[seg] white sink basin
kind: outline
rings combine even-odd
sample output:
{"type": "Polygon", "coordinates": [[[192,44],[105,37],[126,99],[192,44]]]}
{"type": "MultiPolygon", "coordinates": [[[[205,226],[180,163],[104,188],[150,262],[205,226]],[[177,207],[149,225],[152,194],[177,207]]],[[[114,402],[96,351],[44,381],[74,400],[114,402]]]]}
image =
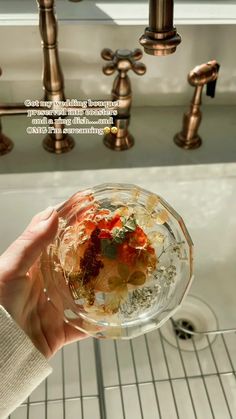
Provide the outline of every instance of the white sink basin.
{"type": "MultiPolygon", "coordinates": [[[[55,372],[32,395],[27,403],[16,411],[10,418],[24,419],[65,418],[124,419],[153,419],[161,418],[168,419],[217,418],[221,419],[236,418],[236,334],[219,335],[212,345],[198,352],[194,351],[194,342],[190,351],[180,351],[165,341],[158,330],[129,342],[104,341],[99,344],[90,339],[78,345],[74,344],[67,347],[52,360],[55,372]]],[[[82,188],[105,182],[123,182],[137,184],[162,196],[183,216],[195,245],[195,278],[190,293],[206,302],[215,313],[218,329],[236,328],[236,172],[236,164],[109,170],[11,175],[0,175],[0,253],[20,233],[33,215],[45,207],[59,203],[66,199],[73,193],[82,188]]]]}

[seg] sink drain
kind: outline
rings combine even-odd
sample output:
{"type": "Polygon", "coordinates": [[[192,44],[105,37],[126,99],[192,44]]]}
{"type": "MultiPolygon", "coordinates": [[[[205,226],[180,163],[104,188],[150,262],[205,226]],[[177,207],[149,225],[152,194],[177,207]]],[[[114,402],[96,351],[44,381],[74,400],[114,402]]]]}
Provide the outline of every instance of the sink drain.
{"type": "Polygon", "coordinates": [[[185,340],[192,339],[194,335],[192,334],[194,333],[187,333],[190,332],[195,332],[195,328],[193,324],[188,320],[183,319],[179,319],[178,322],[174,323],[173,324],[174,331],[176,335],[179,339],[185,340]]]}
{"type": "Polygon", "coordinates": [[[196,297],[188,296],[181,307],[173,317],[161,327],[160,331],[164,339],[173,346],[182,350],[191,351],[204,349],[216,339],[216,335],[209,335],[208,338],[203,334],[198,332],[205,332],[219,329],[218,328],[218,323],[215,315],[211,308],[202,300],[196,297]]]}

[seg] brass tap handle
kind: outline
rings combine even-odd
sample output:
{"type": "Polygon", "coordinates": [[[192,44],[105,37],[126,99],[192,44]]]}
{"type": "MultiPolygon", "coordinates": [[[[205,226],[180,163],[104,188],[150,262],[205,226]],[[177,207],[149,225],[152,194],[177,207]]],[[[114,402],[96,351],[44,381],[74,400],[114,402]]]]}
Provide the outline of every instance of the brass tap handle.
{"type": "MultiPolygon", "coordinates": [[[[14,146],[14,143],[7,137],[2,133],[2,129],[1,118],[0,121],[0,156],[3,155],[4,155],[10,152],[14,146]]],[[[2,74],[2,70],[0,66],[0,77],[2,74]]]]}
{"type": "Polygon", "coordinates": [[[101,55],[104,60],[109,61],[109,63],[105,64],[103,68],[104,75],[112,75],[117,69],[118,74],[114,82],[112,92],[112,100],[119,100],[120,105],[118,112],[119,116],[125,117],[129,117],[129,112],[131,107],[132,101],[132,94],[131,83],[127,73],[129,70],[133,70],[137,75],[143,75],[146,71],[146,67],[143,63],[137,62],[141,59],[143,55],[141,49],[135,49],[134,51],[126,50],[118,50],[114,52],[107,48],[102,51],[101,55]]]}
{"type": "Polygon", "coordinates": [[[220,66],[216,59],[195,67],[188,75],[188,81],[190,85],[195,87],[194,95],[191,102],[190,109],[187,113],[184,114],[182,131],[174,136],[174,142],[180,147],[186,149],[195,149],[201,146],[202,142],[202,138],[198,135],[198,131],[202,118],[202,114],[200,109],[203,89],[205,85],[207,86],[206,95],[215,98],[216,81],[217,82],[220,66]]]}
{"type": "Polygon", "coordinates": [[[107,48],[102,51],[101,55],[103,59],[107,61],[111,61],[110,63],[105,65],[103,69],[104,74],[109,75],[113,74],[117,70],[123,74],[127,72],[131,69],[138,75],[143,75],[146,71],[146,66],[142,63],[136,62],[141,59],[143,55],[141,49],[135,49],[134,51],[126,50],[118,50],[115,52],[107,48]]]}
{"type": "Polygon", "coordinates": [[[127,50],[118,50],[114,52],[110,49],[107,48],[102,50],[101,55],[104,60],[109,62],[103,66],[103,73],[106,75],[113,75],[117,69],[118,73],[114,81],[112,91],[112,101],[119,101],[118,112],[117,116],[114,119],[114,123],[110,133],[106,134],[104,138],[104,144],[108,147],[114,150],[125,150],[133,146],[134,142],[134,139],[128,130],[130,118],[130,111],[132,103],[132,92],[130,79],[127,73],[129,70],[133,70],[138,75],[143,75],[146,71],[146,66],[138,61],[142,58],[143,54],[140,49],[134,49],[133,51],[127,50]]]}

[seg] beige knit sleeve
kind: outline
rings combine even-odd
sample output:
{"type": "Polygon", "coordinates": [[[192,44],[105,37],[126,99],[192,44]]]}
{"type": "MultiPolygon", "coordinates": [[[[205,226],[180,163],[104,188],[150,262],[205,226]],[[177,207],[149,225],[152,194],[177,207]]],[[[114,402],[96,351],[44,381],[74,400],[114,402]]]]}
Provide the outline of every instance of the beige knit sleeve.
{"type": "Polygon", "coordinates": [[[27,336],[18,326],[5,309],[0,304],[0,419],[4,419],[17,407],[21,404],[40,383],[44,379],[50,374],[52,370],[44,356],[38,351],[27,336]]]}

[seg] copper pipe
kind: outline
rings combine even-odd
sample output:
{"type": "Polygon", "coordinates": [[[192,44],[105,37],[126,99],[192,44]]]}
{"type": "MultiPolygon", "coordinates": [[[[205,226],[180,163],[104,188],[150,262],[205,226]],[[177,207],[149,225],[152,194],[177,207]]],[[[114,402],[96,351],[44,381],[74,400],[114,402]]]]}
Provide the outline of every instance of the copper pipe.
{"type": "Polygon", "coordinates": [[[158,56],[167,55],[171,54],[175,52],[178,45],[181,41],[181,38],[173,24],[174,4],[173,0],[149,0],[149,27],[146,28],[144,35],[141,36],[140,40],[140,44],[143,46],[146,53],[151,55],[158,56]]]}
{"type": "MultiPolygon", "coordinates": [[[[26,115],[28,111],[36,109],[31,107],[27,107],[22,103],[12,103],[10,104],[0,104],[0,116],[22,115],[26,115]]],[[[40,109],[46,110],[46,108],[42,108],[42,106],[40,109]]]]}
{"type": "Polygon", "coordinates": [[[149,0],[149,20],[150,18],[149,24],[150,28],[158,32],[165,32],[169,31],[169,29],[173,27],[173,0],[169,1],[170,2],[163,0],[149,0]]]}
{"type": "Polygon", "coordinates": [[[104,60],[109,61],[103,68],[104,75],[112,75],[117,69],[118,73],[114,81],[112,91],[112,100],[119,101],[118,114],[114,119],[114,123],[109,132],[104,137],[104,144],[109,148],[117,151],[126,150],[132,147],[134,143],[134,137],[130,134],[128,129],[130,120],[130,111],[132,103],[132,91],[130,78],[129,78],[127,73],[131,68],[137,75],[143,75],[146,71],[146,66],[142,63],[136,62],[142,58],[142,52],[139,48],[133,51],[127,50],[118,50],[114,52],[107,48],[102,51],[101,55],[104,60]]]}
{"type": "MultiPolygon", "coordinates": [[[[54,0],[36,0],[39,7],[39,26],[42,40],[43,52],[43,84],[45,92],[44,96],[45,100],[52,101],[56,100],[61,101],[65,100],[64,89],[64,80],[59,59],[57,43],[57,22],[54,11],[54,0]]],[[[73,139],[71,136],[63,134],[63,125],[55,122],[54,125],[55,130],[61,131],[54,134],[49,134],[44,138],[43,143],[44,148],[48,151],[59,154],[66,152],[72,149],[75,144],[73,139]]]]}
{"type": "Polygon", "coordinates": [[[174,142],[180,147],[186,149],[195,149],[201,146],[202,142],[202,138],[198,135],[198,131],[202,118],[202,114],[200,109],[203,89],[206,84],[207,86],[207,95],[213,98],[215,95],[216,82],[218,78],[218,76],[220,65],[214,60],[196,67],[190,72],[188,76],[188,80],[189,84],[195,87],[193,97],[190,106],[190,110],[184,114],[182,131],[174,136],[174,142]]]}

